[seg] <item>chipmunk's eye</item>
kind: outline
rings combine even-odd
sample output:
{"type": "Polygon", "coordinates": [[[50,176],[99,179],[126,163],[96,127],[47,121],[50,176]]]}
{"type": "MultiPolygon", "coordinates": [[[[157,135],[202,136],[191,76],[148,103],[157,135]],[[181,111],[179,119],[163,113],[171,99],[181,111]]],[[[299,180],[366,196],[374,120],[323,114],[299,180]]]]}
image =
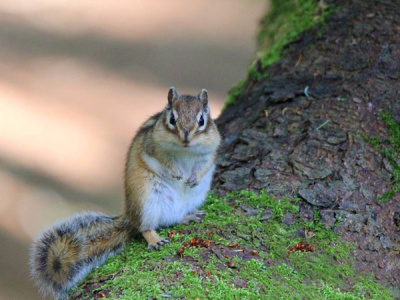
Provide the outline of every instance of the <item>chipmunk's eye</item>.
{"type": "Polygon", "coordinates": [[[204,119],[202,114],[198,122],[199,126],[200,127],[204,126],[204,119]]]}
{"type": "Polygon", "coordinates": [[[176,120],[174,114],[171,114],[170,120],[169,121],[171,125],[175,126],[176,124],[176,120]]]}

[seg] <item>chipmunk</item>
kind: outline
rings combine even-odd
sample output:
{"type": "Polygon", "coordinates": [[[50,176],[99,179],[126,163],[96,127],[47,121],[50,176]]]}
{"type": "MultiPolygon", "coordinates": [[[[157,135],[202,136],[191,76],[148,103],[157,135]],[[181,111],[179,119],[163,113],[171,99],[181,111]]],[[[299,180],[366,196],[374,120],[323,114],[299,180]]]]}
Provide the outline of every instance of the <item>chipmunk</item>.
{"type": "Polygon", "coordinates": [[[205,214],[197,209],[205,200],[210,187],[215,165],[216,152],[220,142],[220,136],[216,126],[210,116],[207,91],[203,88],[198,96],[180,95],[172,86],[168,93],[168,102],[164,110],[148,119],[140,128],[133,140],[128,152],[125,170],[125,208],[122,216],[109,216],[99,213],[91,213],[78,214],[56,225],[40,234],[33,244],[30,259],[32,277],[44,295],[50,295],[57,299],[67,299],[69,291],[95,267],[104,263],[108,257],[120,252],[129,240],[141,233],[148,243],[148,251],[159,249],[170,240],[158,235],[155,229],[178,223],[187,223],[191,221],[199,222],[205,214]]]}

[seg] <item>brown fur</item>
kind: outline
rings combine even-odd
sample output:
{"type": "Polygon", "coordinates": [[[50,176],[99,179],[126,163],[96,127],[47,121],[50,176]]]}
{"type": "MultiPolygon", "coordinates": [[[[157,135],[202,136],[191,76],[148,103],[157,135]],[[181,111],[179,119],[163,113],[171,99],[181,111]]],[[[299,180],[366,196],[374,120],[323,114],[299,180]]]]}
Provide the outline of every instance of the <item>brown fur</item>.
{"type": "Polygon", "coordinates": [[[68,237],[64,236],[56,243],[50,248],[48,256],[47,272],[50,274],[53,274],[53,278],[55,282],[59,284],[63,284],[70,271],[70,266],[78,262],[80,258],[80,248],[76,240],[70,240],[68,237]]]}

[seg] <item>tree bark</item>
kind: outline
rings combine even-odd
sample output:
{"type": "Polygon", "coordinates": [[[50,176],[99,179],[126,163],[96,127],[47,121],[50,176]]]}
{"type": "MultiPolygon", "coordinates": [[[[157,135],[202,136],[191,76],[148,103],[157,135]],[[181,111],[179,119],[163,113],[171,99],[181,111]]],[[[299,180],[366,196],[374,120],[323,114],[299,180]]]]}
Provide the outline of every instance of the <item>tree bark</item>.
{"type": "Polygon", "coordinates": [[[362,136],[387,136],[387,130],[379,114],[392,110],[394,119],[400,120],[400,2],[379,0],[333,1],[337,10],[327,18],[323,31],[313,28],[303,33],[293,42],[286,46],[280,60],[267,68],[258,69],[263,78],[257,81],[248,80],[246,86],[233,105],[228,106],[216,122],[224,139],[219,158],[213,187],[221,194],[242,189],[258,191],[264,189],[269,193],[278,197],[292,196],[301,198],[300,210],[302,218],[312,221],[315,209],[319,211],[323,223],[342,235],[345,240],[353,242],[357,245],[353,251],[359,269],[374,273],[375,277],[399,292],[400,280],[400,194],[395,194],[390,201],[383,203],[376,198],[392,188],[392,169],[383,155],[365,140],[362,136]]]}

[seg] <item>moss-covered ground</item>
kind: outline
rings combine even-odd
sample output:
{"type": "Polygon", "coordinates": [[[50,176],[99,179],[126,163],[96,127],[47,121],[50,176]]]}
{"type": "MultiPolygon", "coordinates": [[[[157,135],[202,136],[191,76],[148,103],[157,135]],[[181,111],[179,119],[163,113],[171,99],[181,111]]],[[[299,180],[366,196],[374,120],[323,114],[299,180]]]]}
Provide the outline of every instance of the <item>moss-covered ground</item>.
{"type": "Polygon", "coordinates": [[[352,245],[342,242],[340,237],[319,222],[318,213],[315,214],[313,222],[306,222],[300,219],[297,204],[286,199],[277,200],[263,192],[259,195],[245,191],[221,198],[210,195],[203,209],[208,213],[202,222],[188,225],[179,225],[159,231],[164,236],[171,236],[171,242],[159,251],[147,252],[147,246],[144,240],[133,241],[121,254],[110,259],[105,265],[94,270],[89,277],[73,294],[79,294],[81,299],[96,297],[102,297],[124,299],[159,299],[168,298],[191,299],[378,299],[393,299],[389,290],[378,284],[367,274],[359,274],[352,268],[352,260],[349,255],[352,245]],[[196,236],[210,243],[204,243],[207,247],[197,247],[183,246],[196,236]],[[103,279],[103,286],[91,286],[90,278],[103,279]],[[296,251],[298,243],[309,246],[309,250],[304,252],[296,251]],[[182,255],[178,252],[184,248],[182,255]]]}

